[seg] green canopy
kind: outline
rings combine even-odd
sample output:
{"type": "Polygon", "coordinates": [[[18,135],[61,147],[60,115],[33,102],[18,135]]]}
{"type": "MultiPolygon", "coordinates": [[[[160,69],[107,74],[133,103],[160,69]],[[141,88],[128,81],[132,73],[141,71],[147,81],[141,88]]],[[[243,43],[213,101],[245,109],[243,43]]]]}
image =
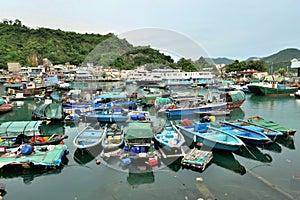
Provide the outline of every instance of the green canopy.
{"type": "Polygon", "coordinates": [[[232,100],[232,102],[235,102],[245,100],[245,93],[242,91],[229,91],[228,93],[230,96],[232,100]]]}
{"type": "Polygon", "coordinates": [[[40,125],[44,122],[40,120],[38,121],[15,121],[3,122],[0,126],[0,137],[7,136],[16,136],[22,133],[29,136],[36,135],[40,135],[40,125]]]}
{"type": "Polygon", "coordinates": [[[127,128],[126,131],[126,139],[134,139],[149,138],[153,138],[153,133],[151,125],[151,123],[144,123],[132,122],[134,123],[129,123],[127,128]]]}

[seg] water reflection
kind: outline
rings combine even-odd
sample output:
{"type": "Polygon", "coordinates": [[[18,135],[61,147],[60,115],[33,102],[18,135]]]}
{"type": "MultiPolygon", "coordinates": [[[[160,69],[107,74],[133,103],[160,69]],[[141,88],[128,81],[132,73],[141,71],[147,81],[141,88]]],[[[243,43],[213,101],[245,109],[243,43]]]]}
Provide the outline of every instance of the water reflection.
{"type": "Polygon", "coordinates": [[[75,162],[76,162],[81,165],[84,165],[90,162],[96,158],[100,153],[101,150],[99,146],[95,146],[94,148],[89,148],[88,150],[76,149],[73,156],[75,162]]]}
{"type": "Polygon", "coordinates": [[[295,147],[294,140],[293,136],[289,136],[285,137],[281,137],[277,138],[276,142],[277,142],[283,146],[290,149],[294,150],[296,149],[295,147]]]}
{"type": "Polygon", "coordinates": [[[241,149],[235,152],[234,153],[238,155],[246,158],[256,160],[265,163],[271,163],[273,159],[272,158],[270,154],[264,153],[260,151],[257,147],[253,146],[248,146],[246,147],[241,149]]]}
{"type": "Polygon", "coordinates": [[[62,160],[62,165],[58,167],[53,168],[49,168],[41,166],[34,167],[30,168],[24,168],[21,166],[17,165],[17,166],[5,168],[1,170],[0,174],[1,178],[7,179],[19,177],[23,178],[23,182],[26,184],[29,184],[33,182],[35,178],[45,176],[51,175],[55,175],[60,174],[65,165],[67,165],[69,161],[67,157],[63,155],[62,160]]]}
{"type": "Polygon", "coordinates": [[[226,116],[226,120],[228,118],[231,120],[244,119],[245,115],[245,114],[242,108],[235,108],[231,110],[230,109],[230,114],[227,118],[226,116]]]}
{"type": "Polygon", "coordinates": [[[277,153],[281,153],[282,149],[280,145],[276,142],[274,142],[272,143],[267,144],[260,146],[258,146],[259,148],[264,149],[277,153]]]}
{"type": "Polygon", "coordinates": [[[239,161],[235,159],[234,155],[230,152],[227,152],[223,151],[225,152],[213,152],[213,156],[212,163],[213,163],[223,168],[225,168],[232,171],[240,174],[243,175],[247,172],[246,171],[245,167],[238,162],[239,161]]]}
{"type": "Polygon", "coordinates": [[[127,177],[127,181],[129,185],[130,185],[134,188],[138,187],[138,185],[145,184],[150,184],[155,182],[155,179],[154,174],[150,166],[146,165],[130,165],[129,168],[129,172],[127,177]]]}

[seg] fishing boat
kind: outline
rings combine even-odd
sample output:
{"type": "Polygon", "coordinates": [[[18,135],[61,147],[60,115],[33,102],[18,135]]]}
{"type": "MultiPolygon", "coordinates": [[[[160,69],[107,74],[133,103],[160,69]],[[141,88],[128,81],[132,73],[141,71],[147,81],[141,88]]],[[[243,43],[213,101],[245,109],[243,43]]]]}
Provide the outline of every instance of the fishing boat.
{"type": "Polygon", "coordinates": [[[113,113],[107,110],[103,110],[101,111],[94,111],[83,113],[80,114],[85,121],[97,122],[106,123],[124,122],[128,120],[128,117],[126,113],[122,112],[113,112],[113,113]]]}
{"type": "Polygon", "coordinates": [[[35,120],[46,120],[57,121],[61,121],[64,119],[63,112],[62,103],[54,102],[50,102],[52,103],[45,103],[38,106],[33,112],[32,119],[35,120]]]}
{"type": "Polygon", "coordinates": [[[74,146],[79,149],[85,149],[94,147],[100,144],[107,129],[107,126],[103,127],[105,128],[97,127],[87,126],[82,130],[80,131],[74,139],[73,142],[74,146]]]}
{"type": "Polygon", "coordinates": [[[10,121],[6,122],[3,122],[0,126],[0,146],[7,148],[10,148],[19,146],[22,144],[29,144],[33,146],[50,145],[56,145],[62,143],[63,143],[64,138],[65,139],[69,137],[67,135],[56,133],[58,134],[52,134],[42,133],[41,128],[42,124],[44,124],[44,121],[10,121]]]}
{"type": "Polygon", "coordinates": [[[220,99],[225,99],[224,101],[227,103],[226,108],[229,109],[238,108],[243,104],[246,99],[245,97],[245,93],[243,91],[237,90],[235,91],[228,91],[225,93],[220,95],[220,99]]]}
{"type": "Polygon", "coordinates": [[[279,131],[266,127],[258,125],[248,122],[247,121],[238,119],[232,122],[228,122],[224,121],[223,123],[228,124],[249,130],[252,130],[263,133],[264,134],[270,138],[270,139],[275,140],[276,140],[277,137],[283,136],[283,133],[279,131]]]}
{"type": "Polygon", "coordinates": [[[155,151],[153,139],[153,132],[151,123],[137,122],[131,122],[133,123],[128,123],[127,127],[125,129],[125,144],[124,149],[126,153],[127,151],[127,157],[130,158],[146,158],[153,157],[155,153],[155,151]]]}
{"type": "Polygon", "coordinates": [[[176,152],[181,150],[181,147],[185,141],[184,137],[182,134],[173,123],[171,120],[170,124],[166,124],[163,131],[154,135],[155,140],[156,140],[160,147],[170,152],[176,152]]]}
{"type": "Polygon", "coordinates": [[[14,148],[8,148],[1,154],[0,159],[0,167],[2,170],[16,166],[20,166],[24,168],[29,168],[39,166],[43,166],[47,168],[54,168],[60,166],[62,163],[62,158],[68,151],[67,145],[58,144],[60,145],[49,145],[37,146],[33,147],[30,145],[25,144],[14,148]]]}
{"type": "Polygon", "coordinates": [[[262,145],[268,143],[273,142],[271,139],[264,134],[260,132],[252,130],[248,130],[240,127],[238,126],[231,125],[230,123],[225,123],[222,121],[218,122],[220,123],[210,123],[212,129],[219,130],[221,130],[228,133],[229,134],[234,135],[241,139],[244,143],[252,145],[262,145]]]}
{"type": "Polygon", "coordinates": [[[124,136],[125,138],[123,127],[119,127],[117,124],[113,124],[108,128],[104,134],[101,144],[104,150],[114,150],[121,147],[124,143],[124,136]]]}
{"type": "Polygon", "coordinates": [[[0,98],[0,113],[5,113],[11,111],[12,111],[12,110],[14,107],[14,105],[9,103],[4,98],[0,98]]]}
{"type": "Polygon", "coordinates": [[[203,112],[215,110],[218,110],[226,108],[227,103],[226,102],[208,103],[198,104],[192,101],[191,101],[184,106],[179,106],[179,107],[175,105],[175,107],[166,107],[159,110],[158,113],[164,113],[166,114],[168,118],[175,118],[179,116],[189,115],[193,115],[195,113],[199,112],[203,112]]]}
{"type": "Polygon", "coordinates": [[[285,135],[293,135],[295,134],[297,130],[293,129],[292,129],[288,127],[283,126],[273,121],[264,119],[263,117],[257,116],[247,117],[247,121],[253,124],[259,125],[262,126],[276,130],[281,132],[285,135]]]}
{"type": "Polygon", "coordinates": [[[293,94],[298,91],[298,87],[293,87],[281,84],[279,84],[276,82],[261,82],[263,83],[258,83],[248,84],[247,86],[251,92],[252,93],[256,95],[263,96],[289,96],[292,94],[293,94]]]}
{"type": "Polygon", "coordinates": [[[240,147],[244,145],[243,141],[234,135],[228,133],[220,129],[216,129],[208,126],[208,123],[197,123],[190,125],[185,126],[182,122],[181,125],[176,125],[182,133],[182,134],[191,139],[195,140],[195,142],[199,142],[203,145],[210,148],[214,149],[231,151],[235,151],[239,149],[240,147]]]}

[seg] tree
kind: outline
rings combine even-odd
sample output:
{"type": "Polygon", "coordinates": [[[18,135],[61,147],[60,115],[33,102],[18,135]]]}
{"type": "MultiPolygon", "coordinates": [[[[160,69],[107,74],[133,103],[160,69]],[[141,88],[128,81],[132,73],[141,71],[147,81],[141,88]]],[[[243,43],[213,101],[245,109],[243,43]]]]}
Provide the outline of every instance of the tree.
{"type": "Polygon", "coordinates": [[[188,72],[197,71],[197,69],[190,59],[181,58],[177,63],[178,66],[184,71],[188,72]]]}

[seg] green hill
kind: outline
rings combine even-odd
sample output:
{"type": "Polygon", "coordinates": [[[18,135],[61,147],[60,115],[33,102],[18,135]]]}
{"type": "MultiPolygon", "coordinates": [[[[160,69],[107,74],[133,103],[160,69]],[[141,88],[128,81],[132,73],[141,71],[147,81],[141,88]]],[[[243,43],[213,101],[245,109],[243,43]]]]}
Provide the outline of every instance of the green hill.
{"type": "Polygon", "coordinates": [[[74,32],[67,32],[60,30],[55,30],[47,28],[42,28],[32,29],[23,25],[20,20],[4,20],[0,24],[0,68],[7,69],[7,62],[18,62],[23,66],[36,66],[42,63],[42,59],[46,58],[52,62],[52,64],[63,64],[67,62],[80,66],[80,65],[88,63],[93,63],[94,66],[111,66],[121,68],[131,69],[137,66],[149,63],[167,64],[172,66],[174,63],[170,56],[165,55],[156,50],[149,47],[134,47],[124,39],[120,39],[111,33],[105,35],[95,34],[81,34],[74,32]]]}

